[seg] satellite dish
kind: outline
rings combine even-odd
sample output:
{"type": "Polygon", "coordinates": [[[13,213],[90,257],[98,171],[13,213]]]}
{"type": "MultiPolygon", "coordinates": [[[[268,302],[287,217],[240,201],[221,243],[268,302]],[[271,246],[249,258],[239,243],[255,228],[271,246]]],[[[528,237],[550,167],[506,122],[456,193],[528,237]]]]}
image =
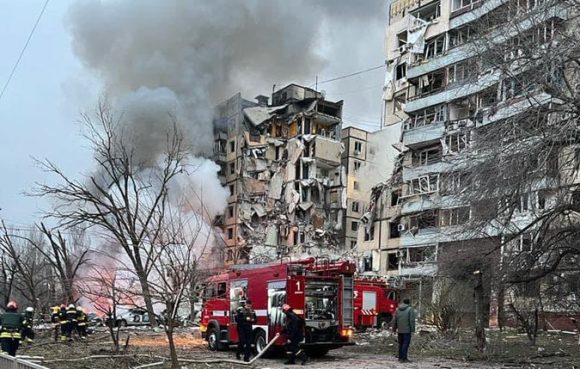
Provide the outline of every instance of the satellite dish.
{"type": "Polygon", "coordinates": [[[320,93],[322,97],[322,99],[325,99],[326,95],[326,91],[325,90],[321,90],[320,93]]]}

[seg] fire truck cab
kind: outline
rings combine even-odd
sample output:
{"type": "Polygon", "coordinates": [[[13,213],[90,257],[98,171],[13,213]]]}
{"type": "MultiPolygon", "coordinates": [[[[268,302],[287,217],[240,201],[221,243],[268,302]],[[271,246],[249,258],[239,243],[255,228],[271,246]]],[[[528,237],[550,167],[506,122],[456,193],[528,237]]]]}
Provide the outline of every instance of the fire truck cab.
{"type": "MultiPolygon", "coordinates": [[[[238,265],[221,274],[210,277],[205,281],[204,298],[200,328],[203,337],[211,350],[221,350],[239,342],[235,320],[235,313],[240,305],[250,299],[258,320],[254,325],[254,343],[257,352],[261,352],[267,344],[276,334],[282,332],[285,322],[285,315],[282,311],[282,305],[287,302],[305,321],[305,339],[301,345],[311,356],[325,355],[329,350],[352,344],[353,295],[353,277],[356,267],[354,263],[348,261],[332,262],[311,258],[302,260],[260,264],[238,265]]],[[[274,347],[282,347],[287,340],[280,338],[274,343],[274,347]]]]}
{"type": "Polygon", "coordinates": [[[386,281],[379,279],[357,277],[355,281],[354,306],[354,326],[358,329],[364,329],[373,327],[384,328],[390,323],[395,314],[398,304],[396,300],[396,293],[395,289],[391,288],[386,281]]]}

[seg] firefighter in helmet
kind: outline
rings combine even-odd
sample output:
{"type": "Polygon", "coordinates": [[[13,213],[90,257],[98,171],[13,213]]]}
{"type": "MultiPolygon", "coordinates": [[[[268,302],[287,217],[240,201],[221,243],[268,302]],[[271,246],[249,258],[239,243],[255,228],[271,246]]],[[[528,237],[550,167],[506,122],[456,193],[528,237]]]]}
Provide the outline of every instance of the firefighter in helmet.
{"type": "Polygon", "coordinates": [[[60,314],[60,306],[56,305],[50,308],[51,312],[51,321],[54,325],[54,337],[55,343],[58,339],[60,327],[60,318],[59,320],[60,314]]]}
{"type": "Polygon", "coordinates": [[[60,334],[60,340],[63,341],[67,341],[68,337],[69,328],[69,324],[67,318],[66,311],[67,313],[67,307],[64,303],[60,305],[58,320],[59,318],[60,334]]]}
{"type": "Polygon", "coordinates": [[[35,335],[33,328],[34,311],[33,307],[27,307],[25,310],[24,317],[24,321],[22,331],[22,340],[26,340],[26,342],[31,343],[33,342],[35,335]]]}
{"type": "Polygon", "coordinates": [[[81,306],[77,306],[76,311],[77,309],[77,332],[81,340],[82,340],[86,339],[87,335],[87,328],[88,318],[83,309],[81,306]]]}
{"type": "Polygon", "coordinates": [[[250,300],[241,303],[236,312],[235,320],[237,324],[237,331],[239,339],[236,355],[236,359],[240,360],[243,351],[245,362],[249,362],[252,351],[252,338],[253,324],[257,321],[256,314],[252,308],[252,304],[250,300]]]}
{"type": "Polygon", "coordinates": [[[2,351],[9,354],[7,355],[15,356],[19,346],[21,337],[21,331],[24,324],[24,316],[17,312],[18,307],[15,301],[11,301],[7,304],[5,313],[0,315],[0,323],[1,327],[0,334],[0,343],[2,351]]]}
{"type": "Polygon", "coordinates": [[[69,305],[66,310],[66,314],[65,314],[67,321],[67,326],[68,324],[66,338],[69,342],[72,341],[72,334],[77,331],[77,321],[78,313],[74,304],[69,304],[69,305]]]}
{"type": "Polygon", "coordinates": [[[305,365],[308,360],[306,353],[299,348],[299,344],[304,338],[304,320],[294,312],[290,305],[284,303],[282,310],[286,316],[286,322],[282,333],[284,334],[287,340],[287,350],[290,354],[289,360],[284,364],[289,365],[294,364],[297,357],[301,360],[301,364],[305,365]]]}

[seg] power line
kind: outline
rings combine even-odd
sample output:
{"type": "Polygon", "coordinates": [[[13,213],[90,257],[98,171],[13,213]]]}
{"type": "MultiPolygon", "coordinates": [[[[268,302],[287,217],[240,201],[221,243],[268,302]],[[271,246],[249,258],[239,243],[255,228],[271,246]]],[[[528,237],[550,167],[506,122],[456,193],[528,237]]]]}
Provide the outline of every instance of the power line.
{"type": "Polygon", "coordinates": [[[9,76],[4,85],[0,94],[0,100],[1,100],[9,85],[21,61],[24,54],[39,23],[45,11],[50,0],[46,0],[39,15],[36,20],[32,29],[13,67],[9,76]]]}
{"type": "Polygon", "coordinates": [[[317,84],[319,85],[322,84],[331,82],[342,79],[351,77],[362,74],[379,69],[380,68],[384,68],[385,64],[383,62],[383,64],[363,70],[352,73],[345,75],[332,78],[327,80],[321,81],[319,81],[310,85],[309,87],[311,87],[317,84]]]}

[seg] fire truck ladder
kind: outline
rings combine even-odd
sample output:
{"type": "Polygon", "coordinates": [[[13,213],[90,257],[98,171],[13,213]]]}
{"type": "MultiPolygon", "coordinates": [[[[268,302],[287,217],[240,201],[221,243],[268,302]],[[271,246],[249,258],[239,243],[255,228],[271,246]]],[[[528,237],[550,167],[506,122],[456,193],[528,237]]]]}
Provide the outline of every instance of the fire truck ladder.
{"type": "Polygon", "coordinates": [[[353,320],[354,286],[354,280],[352,276],[344,276],[343,279],[343,322],[344,326],[353,326],[353,320]]]}

